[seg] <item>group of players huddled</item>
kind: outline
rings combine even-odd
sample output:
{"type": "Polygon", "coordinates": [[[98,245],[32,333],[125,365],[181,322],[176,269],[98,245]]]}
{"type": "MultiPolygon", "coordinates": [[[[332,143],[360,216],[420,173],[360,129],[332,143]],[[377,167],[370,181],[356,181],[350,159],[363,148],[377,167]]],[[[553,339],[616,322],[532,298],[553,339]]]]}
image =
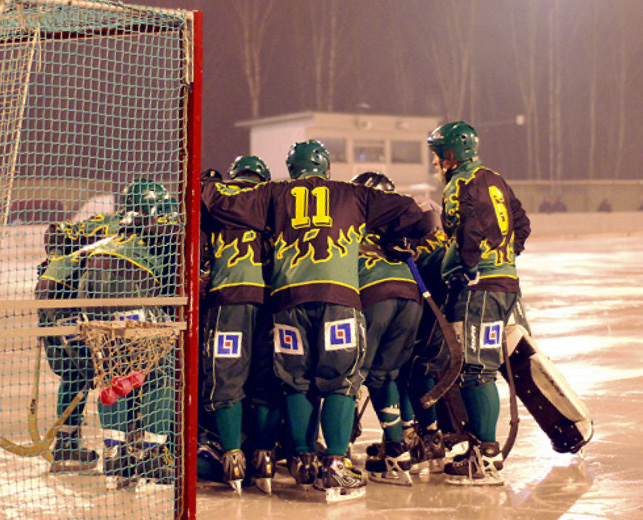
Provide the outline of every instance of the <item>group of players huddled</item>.
{"type": "MultiPolygon", "coordinates": [[[[364,495],[366,480],[412,486],[411,471],[422,466],[446,474],[447,484],[501,485],[504,454],[495,435],[501,406],[495,381],[503,362],[502,340],[509,325],[520,331],[519,342],[529,339],[529,328],[522,309],[515,260],[530,232],[530,222],[518,199],[500,175],[482,165],[478,157],[478,135],[469,124],[459,121],[437,127],[428,138],[432,161],[445,184],[442,207],[421,208],[412,198],[396,193],[394,182],[382,172],[366,171],[349,182],[331,180],[331,157],[321,141],[294,142],[286,157],[290,180],[273,181],[268,166],[258,156],[240,156],[231,164],[226,181],[216,169],[203,171],[201,190],[200,335],[198,477],[228,484],[240,495],[243,485],[254,485],[270,495],[277,464],[285,463],[296,484],[325,492],[328,501],[364,495]],[[425,284],[462,344],[463,365],[455,367],[457,380],[441,401],[426,408],[424,398],[454,366],[449,343],[417,285],[425,284]],[[382,428],[382,442],[368,446],[364,471],[357,469],[351,448],[360,431],[361,410],[356,403],[364,386],[382,428]]],[[[43,299],[107,295],[103,278],[117,254],[101,255],[100,248],[65,250],[40,273],[39,293],[43,299]],[[73,270],[78,256],[85,262],[83,272],[73,270]],[[67,292],[52,296],[62,286],[67,292]]],[[[176,225],[174,203],[161,185],[130,185],[124,214],[95,223],[101,237],[119,235],[109,248],[127,247],[127,221],[154,215],[154,224],[176,225]]],[[[104,467],[117,474],[126,466],[134,479],[146,471],[161,482],[172,472],[166,468],[174,446],[168,420],[154,430],[164,442],[151,444],[133,461],[126,450],[131,443],[131,431],[106,441],[104,467]]],[[[62,348],[51,338],[46,342],[51,366],[62,378],[58,405],[60,414],[92,377],[92,368],[68,361],[69,347],[62,348]]],[[[72,413],[57,437],[53,452],[55,464],[95,466],[99,455],[81,446],[79,431],[84,403],[72,413]]],[[[164,381],[165,367],[139,397],[157,416],[173,409],[172,394],[164,381]]],[[[171,244],[156,245],[140,255],[153,280],[171,276],[153,256],[175,254],[171,244]]],[[[66,245],[74,231],[50,226],[50,243],[66,245]]],[[[124,279],[118,296],[156,294],[136,287],[124,279]]],[[[105,428],[120,429],[103,407],[100,416],[105,428]]],[[[65,316],[42,311],[42,322],[54,322],[65,316]]],[[[128,417],[134,404],[123,402],[117,416],[128,417]]],[[[149,243],[153,233],[135,232],[149,243]]],[[[138,428],[150,433],[153,421],[138,428]]]]}
{"type": "Polygon", "coordinates": [[[230,167],[227,182],[214,170],[205,171],[202,189],[202,248],[201,397],[199,449],[199,477],[227,482],[240,494],[245,481],[269,493],[277,462],[284,460],[296,484],[327,492],[328,499],[363,495],[368,476],[375,481],[411,486],[410,469],[422,463],[447,474],[448,483],[500,484],[503,457],[495,435],[500,403],[494,381],[501,362],[502,327],[511,318],[523,320],[514,257],[521,252],[529,232],[529,220],[513,192],[499,175],[483,167],[477,157],[478,137],[472,126],[458,121],[436,129],[428,139],[434,163],[446,182],[443,210],[423,210],[412,198],[396,193],[393,181],[382,172],[366,171],[348,182],[331,180],[331,157],[321,142],[313,140],[292,144],[286,159],[290,180],[272,182],[267,165],[257,156],[239,156],[230,167]],[[450,354],[431,309],[425,305],[407,259],[417,265],[421,278],[464,340],[466,360],[459,377],[460,414],[439,414],[437,406],[423,407],[422,400],[449,367],[450,354]],[[350,447],[358,432],[356,398],[364,384],[383,431],[382,442],[368,447],[364,473],[355,466],[350,447]],[[487,343],[467,338],[471,333],[485,335],[487,343]]]}

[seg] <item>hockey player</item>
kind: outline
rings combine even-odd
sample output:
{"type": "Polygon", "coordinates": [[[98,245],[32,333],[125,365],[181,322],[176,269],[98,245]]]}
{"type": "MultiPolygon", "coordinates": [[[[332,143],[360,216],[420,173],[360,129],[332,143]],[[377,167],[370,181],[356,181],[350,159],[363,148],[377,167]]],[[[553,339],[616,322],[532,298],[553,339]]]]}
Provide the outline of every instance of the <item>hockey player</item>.
{"type": "MultiPolygon", "coordinates": [[[[402,441],[403,430],[400,415],[400,399],[396,383],[400,368],[411,357],[414,342],[422,312],[419,290],[406,262],[388,259],[379,244],[380,239],[377,235],[369,234],[364,239],[360,247],[359,264],[360,294],[367,326],[366,356],[362,370],[372,403],[383,430],[383,443],[380,447],[380,452],[368,458],[365,466],[372,480],[399,485],[412,485],[410,476],[411,458],[408,448],[402,441]]],[[[369,171],[358,175],[351,182],[386,191],[396,191],[392,180],[382,173],[369,171]]]]}
{"type": "Polygon", "coordinates": [[[470,445],[468,452],[445,466],[448,482],[484,485],[503,484],[499,471],[503,468],[503,457],[495,435],[500,408],[498,393],[495,382],[502,360],[501,349],[504,329],[513,313],[525,322],[522,314],[515,312],[519,307],[520,288],[514,258],[522,252],[530,230],[530,222],[520,202],[504,179],[497,173],[484,167],[478,158],[478,134],[469,124],[459,121],[445,124],[435,129],[428,138],[433,164],[444,179],[442,222],[450,241],[442,265],[442,275],[449,285],[449,301],[446,311],[447,319],[459,329],[464,349],[464,364],[459,383],[469,421],[470,445]]]}
{"type": "MultiPolygon", "coordinates": [[[[176,293],[177,247],[181,226],[177,211],[177,203],[160,184],[145,180],[134,180],[126,190],[124,208],[125,214],[121,221],[118,235],[94,248],[87,257],[79,284],[78,298],[94,298],[170,296],[176,293]]],[[[135,485],[139,478],[148,478],[163,484],[171,484],[175,478],[174,457],[175,447],[172,419],[175,409],[174,352],[159,361],[147,375],[143,385],[126,396],[111,404],[99,401],[98,408],[101,425],[107,433],[104,443],[103,460],[103,472],[106,476],[115,477],[117,488],[135,485]]],[[[132,308],[116,308],[105,306],[87,306],[82,309],[89,320],[133,319],[138,321],[163,322],[171,318],[172,308],[142,305],[132,308]]]]}
{"type": "MultiPolygon", "coordinates": [[[[254,480],[262,491],[271,494],[271,481],[275,470],[274,452],[277,428],[280,417],[280,386],[272,368],[272,347],[270,333],[272,315],[264,304],[267,288],[266,282],[268,262],[266,237],[256,230],[233,228],[219,225],[204,212],[202,227],[206,233],[210,252],[205,270],[210,272],[210,281],[206,291],[204,317],[204,335],[201,353],[204,380],[201,393],[203,416],[200,420],[204,432],[217,431],[224,454],[222,458],[224,480],[230,484],[237,493],[241,493],[241,485],[246,473],[246,461],[242,446],[243,401],[247,394],[252,424],[248,426],[252,447],[252,471],[254,480]]],[[[248,188],[271,180],[270,172],[261,158],[254,156],[238,156],[230,167],[228,187],[236,189],[248,188]]]]}
{"type": "MultiPolygon", "coordinates": [[[[85,471],[93,468],[97,465],[99,457],[95,451],[83,447],[81,440],[81,426],[87,401],[87,394],[93,385],[94,371],[87,346],[76,338],[66,338],[59,336],[42,336],[41,341],[44,346],[49,366],[60,379],[57,403],[57,414],[61,415],[71,406],[74,399],[82,391],[82,397],[73,409],[56,436],[52,451],[52,472],[85,471]]],[[[82,222],[67,221],[50,224],[45,232],[44,241],[47,258],[39,267],[38,279],[35,291],[36,298],[40,300],[65,299],[76,299],[80,276],[89,253],[97,242],[115,236],[120,228],[120,222],[124,215],[122,211],[114,214],[96,215],[82,222]]],[[[39,310],[39,322],[42,327],[54,326],[58,324],[77,322],[81,309],[71,307],[66,309],[46,308],[39,310]]]]}
{"type": "Polygon", "coordinates": [[[425,234],[426,226],[420,209],[411,198],[363,186],[329,180],[331,157],[319,141],[311,140],[293,144],[285,160],[292,180],[261,184],[251,189],[232,187],[222,183],[210,183],[204,189],[202,199],[209,214],[224,224],[252,228],[258,231],[272,230],[274,243],[271,302],[274,313],[274,340],[275,370],[286,385],[287,418],[296,454],[290,461],[290,471],[298,484],[313,484],[318,489],[327,491],[327,499],[339,494],[364,494],[356,491],[367,483],[346,457],[353,423],[356,395],[362,380],[360,369],[363,362],[365,324],[361,309],[358,280],[358,249],[365,229],[372,230],[387,238],[406,236],[419,238],[425,234]],[[319,474],[316,447],[320,398],[323,398],[321,425],[326,445],[319,474]]]}

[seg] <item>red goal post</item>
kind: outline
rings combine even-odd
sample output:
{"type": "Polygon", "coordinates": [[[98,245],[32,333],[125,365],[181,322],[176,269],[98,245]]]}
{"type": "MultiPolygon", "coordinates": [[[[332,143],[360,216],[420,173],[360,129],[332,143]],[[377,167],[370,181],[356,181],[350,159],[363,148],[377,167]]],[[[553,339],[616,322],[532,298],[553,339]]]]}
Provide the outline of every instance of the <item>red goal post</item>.
{"type": "Polygon", "coordinates": [[[64,339],[80,332],[73,315],[100,310],[117,320],[129,312],[170,323],[179,331],[176,346],[167,357],[161,387],[141,390],[138,412],[146,444],[173,442],[174,474],[164,481],[141,477],[138,485],[157,484],[136,495],[135,506],[147,517],[196,519],[196,469],[198,342],[198,294],[202,79],[202,12],[133,5],[111,0],[10,0],[0,3],[0,329],[0,390],[7,396],[0,414],[0,464],[8,469],[3,479],[11,485],[0,487],[0,502],[22,518],[83,518],[88,509],[97,508],[115,518],[131,517],[131,497],[122,503],[102,468],[107,440],[121,443],[118,428],[104,419],[104,410],[90,384],[82,419],[82,442],[101,456],[93,477],[82,475],[73,481],[79,496],[92,496],[91,503],[77,499],[63,501],[43,476],[51,461],[55,434],[66,429],[60,399],[67,372],[56,372],[53,351],[69,353],[64,339]],[[159,185],[165,192],[163,203],[154,206],[154,218],[174,223],[161,229],[162,239],[149,246],[148,229],[115,228],[110,247],[88,245],[85,252],[43,249],[43,239],[50,223],[70,221],[66,239],[91,242],[104,226],[90,233],[80,217],[94,214],[128,216],[124,194],[137,182],[159,185]],[[155,395],[173,395],[173,410],[166,409],[160,422],[154,423],[155,395]],[[38,293],[44,278],[62,292],[38,293]],[[114,284],[92,285],[87,270],[93,267],[94,277],[114,284]],[[17,487],[38,492],[1,493],[17,487]],[[92,292],[91,287],[114,287],[106,292],[92,292]],[[148,285],[131,281],[142,278],[152,280],[148,285]],[[143,245],[127,248],[137,240],[143,245]],[[124,252],[142,255],[129,258],[124,252]]]}

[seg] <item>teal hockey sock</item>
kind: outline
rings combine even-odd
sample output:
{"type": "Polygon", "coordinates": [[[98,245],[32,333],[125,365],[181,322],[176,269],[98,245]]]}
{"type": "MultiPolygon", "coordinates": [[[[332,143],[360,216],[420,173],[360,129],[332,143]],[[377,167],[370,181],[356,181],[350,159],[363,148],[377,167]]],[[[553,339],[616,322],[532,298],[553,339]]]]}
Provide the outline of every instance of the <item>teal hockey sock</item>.
{"type": "Polygon", "coordinates": [[[385,441],[402,442],[402,434],[403,428],[400,414],[398,389],[395,382],[391,382],[380,388],[373,388],[369,390],[375,411],[383,431],[385,441]]]}
{"type": "Polygon", "coordinates": [[[461,388],[462,399],[469,418],[469,429],[481,442],[492,442],[496,441],[496,428],[500,413],[500,403],[498,391],[495,382],[479,385],[468,385],[461,388]]]}
{"type": "Polygon", "coordinates": [[[321,419],[322,430],[326,444],[326,455],[346,455],[347,452],[355,416],[355,398],[349,396],[338,394],[330,394],[325,400],[322,408],[321,419]]]}
{"type": "Polygon", "coordinates": [[[312,453],[316,452],[316,443],[318,428],[318,402],[309,399],[307,395],[302,393],[295,393],[287,395],[286,400],[287,416],[289,429],[294,447],[295,453],[312,453]]]}
{"type": "Polygon", "coordinates": [[[214,415],[215,422],[223,450],[226,451],[237,450],[241,448],[242,416],[243,409],[241,401],[233,404],[233,405],[215,410],[214,415]]]}

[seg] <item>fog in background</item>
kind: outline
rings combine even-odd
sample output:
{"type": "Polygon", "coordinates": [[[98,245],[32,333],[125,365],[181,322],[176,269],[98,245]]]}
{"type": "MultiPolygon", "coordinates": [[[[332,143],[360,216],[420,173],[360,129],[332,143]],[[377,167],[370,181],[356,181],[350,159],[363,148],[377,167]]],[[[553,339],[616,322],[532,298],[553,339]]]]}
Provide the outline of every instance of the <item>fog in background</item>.
{"type": "Polygon", "coordinates": [[[441,117],[445,120],[465,119],[476,128],[481,138],[480,155],[486,165],[513,179],[549,180],[596,179],[640,179],[643,135],[643,69],[640,65],[643,52],[643,3],[639,0],[150,0],[132,3],[203,11],[204,34],[203,166],[226,170],[236,155],[249,153],[248,129],[234,127],[238,121],[310,110],[441,117]]]}

